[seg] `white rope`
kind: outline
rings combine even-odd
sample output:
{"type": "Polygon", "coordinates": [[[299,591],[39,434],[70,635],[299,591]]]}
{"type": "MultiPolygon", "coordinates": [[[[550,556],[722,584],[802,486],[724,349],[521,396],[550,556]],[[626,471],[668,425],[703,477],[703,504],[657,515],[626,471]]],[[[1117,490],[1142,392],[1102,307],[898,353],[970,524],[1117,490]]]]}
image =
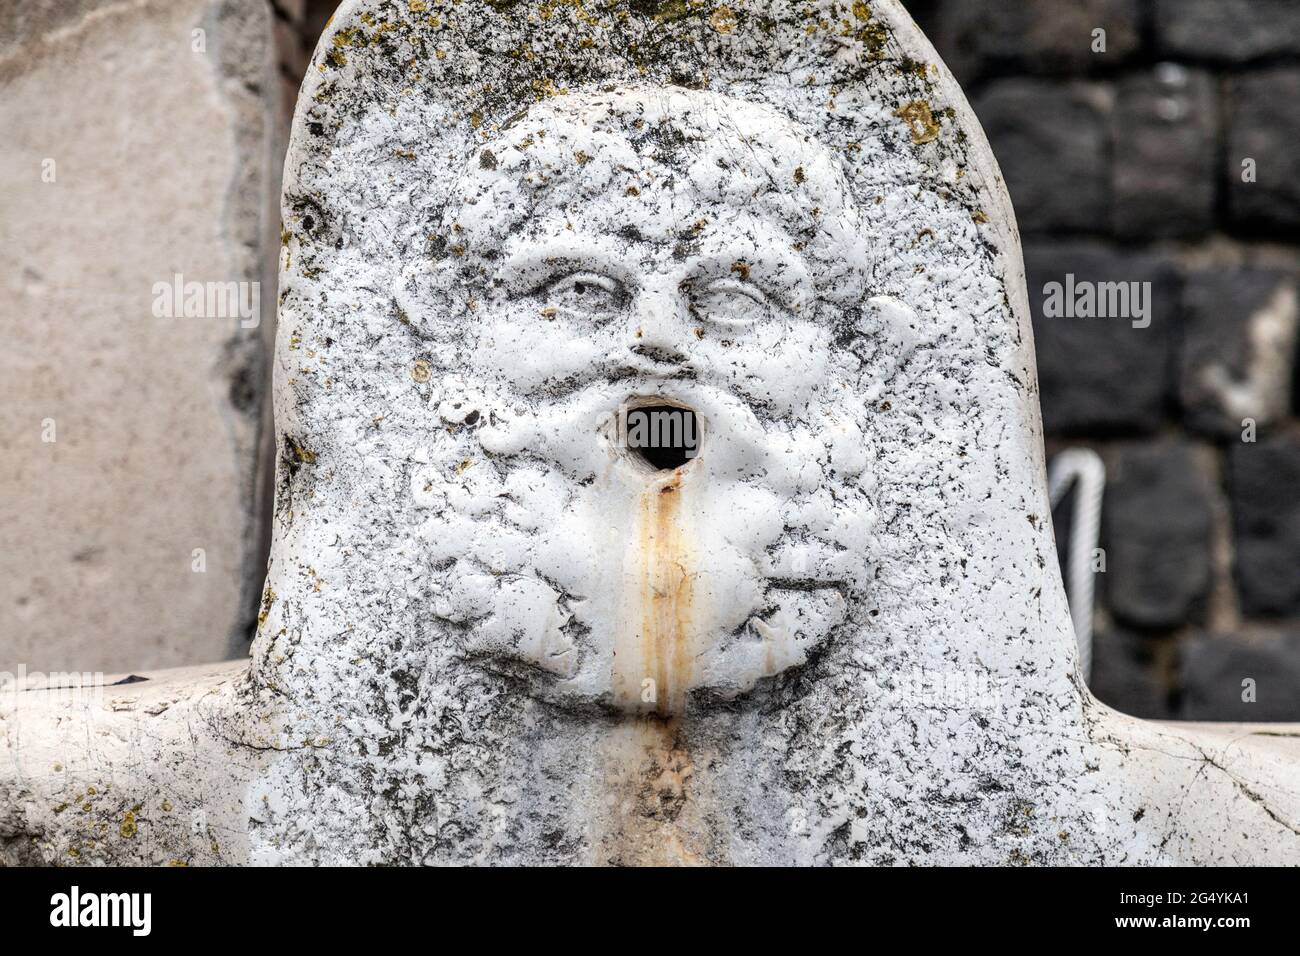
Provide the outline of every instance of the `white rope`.
{"type": "Polygon", "coordinates": [[[1071,448],[1060,453],[1051,462],[1048,471],[1049,498],[1054,509],[1070,486],[1077,483],[1077,490],[1074,499],[1067,554],[1066,584],[1068,602],[1079,651],[1079,667],[1086,681],[1091,673],[1094,602],[1093,554],[1099,543],[1101,513],[1105,481],[1105,467],[1099,455],[1089,448],[1071,448]]]}

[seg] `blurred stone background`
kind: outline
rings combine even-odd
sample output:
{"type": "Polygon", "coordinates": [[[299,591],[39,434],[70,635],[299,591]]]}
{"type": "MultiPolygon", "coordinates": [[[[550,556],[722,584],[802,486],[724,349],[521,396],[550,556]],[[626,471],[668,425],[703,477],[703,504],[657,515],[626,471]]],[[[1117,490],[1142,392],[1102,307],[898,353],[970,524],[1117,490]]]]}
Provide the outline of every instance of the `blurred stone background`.
{"type": "MultiPolygon", "coordinates": [[[[1143,717],[1249,720],[1300,720],[1300,440],[1295,365],[1300,226],[1300,1],[1281,0],[903,0],[964,86],[987,131],[1009,186],[1024,240],[1049,456],[1072,445],[1095,448],[1107,465],[1092,688],[1108,704],[1143,717]],[[1153,283],[1153,320],[1147,329],[1116,319],[1043,318],[1043,286],[1070,274],[1079,280],[1153,283]],[[1242,702],[1243,680],[1255,681],[1255,702],[1242,702]],[[1254,420],[1256,441],[1243,441],[1243,419],[1254,420]],[[1243,161],[1253,160],[1255,182],[1243,182],[1243,161]],[[1093,52],[1097,30],[1105,30],[1105,52],[1093,52]]],[[[0,211],[0,258],[8,301],[0,325],[9,344],[0,364],[0,667],[123,671],[238,656],[251,636],[263,563],[271,461],[267,391],[275,296],[265,293],[259,330],[148,317],[148,285],[177,271],[201,279],[258,278],[274,290],[279,169],[298,85],[335,3],[324,0],[34,0],[0,25],[0,113],[20,132],[2,152],[4,183],[20,203],[0,211]],[[40,180],[41,157],[83,157],[61,167],[62,195],[40,180]],[[216,43],[201,57],[190,50],[192,27],[205,26],[216,43]],[[40,444],[40,421],[62,415],[57,444],[40,444]],[[190,571],[193,547],[217,556],[204,575],[190,571]]],[[[1056,523],[1068,533],[1068,500],[1056,523]]]]}
{"type": "Polygon", "coordinates": [[[1255,720],[1300,719],[1300,425],[1297,421],[1296,322],[1300,232],[1300,1],[1277,0],[904,0],[962,83],[992,143],[1011,193],[1023,237],[1049,454],[1081,444],[1100,452],[1108,471],[1101,532],[1107,571],[1097,577],[1098,600],[1092,689],[1105,702],[1139,716],[1255,720]],[[1044,318],[1043,287],[1072,273],[1079,280],[1152,282],[1153,320],[1148,329],[1115,319],[1044,318]],[[1245,679],[1256,681],[1256,702],[1241,701],[1245,679]],[[1243,441],[1243,419],[1254,419],[1256,442],[1243,441]],[[1105,52],[1093,52],[1096,29],[1105,30],[1105,52]],[[1254,160],[1255,182],[1243,182],[1244,161],[1254,160]]]}
{"type": "Polygon", "coordinates": [[[0,671],[109,671],[206,662],[245,653],[264,573],[270,464],[267,345],[274,326],[279,177],[285,120],[276,115],[273,13],[262,0],[10,0],[0,15],[0,445],[0,671]],[[259,282],[265,291],[261,326],[243,329],[238,318],[157,318],[153,313],[154,285],[179,275],[198,282],[259,282]]]}

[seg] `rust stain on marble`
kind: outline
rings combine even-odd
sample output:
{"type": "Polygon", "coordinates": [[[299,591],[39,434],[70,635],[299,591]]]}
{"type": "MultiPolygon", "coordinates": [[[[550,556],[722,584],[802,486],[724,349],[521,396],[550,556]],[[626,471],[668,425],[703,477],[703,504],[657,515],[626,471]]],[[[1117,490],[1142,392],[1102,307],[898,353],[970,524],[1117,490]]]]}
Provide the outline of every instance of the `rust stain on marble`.
{"type": "Polygon", "coordinates": [[[605,784],[609,808],[605,832],[597,844],[597,863],[617,865],[659,866],[703,865],[709,861],[709,829],[701,819],[699,803],[692,789],[696,766],[679,718],[663,718],[653,715],[621,721],[606,740],[605,784]]]}
{"type": "Polygon", "coordinates": [[[628,571],[625,613],[613,659],[615,704],[627,710],[664,716],[682,713],[692,680],[695,653],[693,648],[694,588],[693,556],[683,515],[686,474],[680,469],[649,481],[638,502],[637,532],[625,565],[628,571]]]}
{"type": "Polygon", "coordinates": [[[653,663],[656,710],[661,714],[675,714],[684,711],[686,693],[689,687],[693,660],[690,637],[693,597],[692,575],[680,515],[682,508],[682,473],[679,469],[665,482],[651,487],[642,498],[642,551],[645,561],[641,638],[644,660],[653,663]]]}
{"type": "Polygon", "coordinates": [[[615,705],[637,715],[617,721],[605,741],[604,780],[608,808],[604,832],[595,844],[598,862],[620,865],[699,865],[708,860],[709,828],[701,821],[701,809],[693,787],[697,759],[691,749],[682,714],[694,678],[696,629],[695,561],[688,506],[691,472],[682,469],[650,476],[636,500],[635,528],[624,563],[624,607],[613,660],[615,705]]]}

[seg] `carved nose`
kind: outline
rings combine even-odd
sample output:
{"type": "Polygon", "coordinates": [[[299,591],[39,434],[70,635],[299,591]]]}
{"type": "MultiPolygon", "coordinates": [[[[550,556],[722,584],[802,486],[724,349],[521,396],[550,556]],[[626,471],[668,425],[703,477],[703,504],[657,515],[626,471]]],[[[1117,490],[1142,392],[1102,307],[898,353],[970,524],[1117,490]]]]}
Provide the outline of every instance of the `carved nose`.
{"type": "Polygon", "coordinates": [[[636,342],[631,347],[630,351],[643,358],[659,364],[682,364],[685,360],[685,355],[670,344],[664,343],[656,343],[636,342]]]}
{"type": "Polygon", "coordinates": [[[657,364],[680,365],[688,360],[683,343],[686,331],[685,308],[676,293],[647,289],[639,297],[634,306],[628,347],[630,351],[643,359],[657,364]]]}

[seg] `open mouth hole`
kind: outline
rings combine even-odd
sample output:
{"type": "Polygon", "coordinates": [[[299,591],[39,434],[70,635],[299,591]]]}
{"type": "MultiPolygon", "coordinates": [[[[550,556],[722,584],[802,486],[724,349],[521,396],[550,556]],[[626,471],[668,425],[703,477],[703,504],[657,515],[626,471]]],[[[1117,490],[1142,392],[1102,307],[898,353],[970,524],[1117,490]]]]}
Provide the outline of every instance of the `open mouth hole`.
{"type": "Polygon", "coordinates": [[[701,435],[700,420],[692,409],[677,405],[647,403],[624,408],[621,413],[620,430],[621,445],[632,455],[657,470],[670,471],[683,467],[695,458],[699,450],[701,435]]]}

